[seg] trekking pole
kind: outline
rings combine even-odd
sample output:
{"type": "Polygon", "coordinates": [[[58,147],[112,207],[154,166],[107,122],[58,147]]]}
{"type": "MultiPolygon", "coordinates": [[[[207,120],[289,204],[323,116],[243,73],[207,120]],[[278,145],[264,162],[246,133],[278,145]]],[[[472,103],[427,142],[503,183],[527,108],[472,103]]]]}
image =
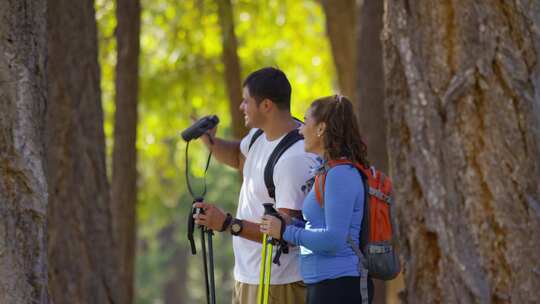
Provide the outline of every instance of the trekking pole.
{"type": "MultiPolygon", "coordinates": [[[[220,121],[215,115],[202,118],[193,125],[182,132],[182,137],[187,143],[185,153],[185,171],[186,181],[189,192],[194,199],[192,203],[192,210],[189,214],[188,223],[188,239],[190,243],[192,255],[196,255],[196,248],[193,233],[194,235],[195,225],[193,215],[205,213],[202,208],[193,208],[193,204],[204,201],[203,197],[206,193],[206,176],[209,166],[212,154],[212,149],[209,154],[204,172],[204,187],[200,196],[194,195],[191,185],[189,175],[188,147],[191,140],[199,137],[204,134],[208,130],[214,127],[220,121]]],[[[213,249],[212,238],[213,234],[212,230],[200,225],[199,227],[201,235],[201,246],[205,278],[206,296],[207,304],[216,304],[215,291],[214,268],[213,249]],[[208,242],[208,253],[206,247],[206,242],[208,242]],[[208,234],[208,239],[205,238],[205,234],[208,234]]],[[[209,137],[211,142],[211,137],[209,137]]]]}
{"type": "Polygon", "coordinates": [[[267,241],[267,234],[263,234],[262,249],[262,254],[260,270],[260,277],[258,289],[258,298],[257,303],[260,304],[262,303],[262,301],[265,277],[266,273],[265,271],[266,261],[266,257],[267,245],[266,247],[267,241]]]}
{"type": "Polygon", "coordinates": [[[206,245],[205,236],[205,227],[203,226],[199,226],[199,227],[201,234],[201,247],[202,251],[203,267],[205,276],[205,280],[206,294],[207,303],[211,303],[209,284],[208,272],[207,257],[206,245]]]}
{"type": "Polygon", "coordinates": [[[213,248],[212,241],[213,231],[201,226],[201,239],[203,254],[205,277],[207,303],[215,304],[216,302],[215,292],[214,269],[213,252],[213,248]],[[205,239],[205,233],[208,234],[207,238],[208,252],[206,252],[205,239]]]}
{"type": "MultiPolygon", "coordinates": [[[[201,225],[199,227],[201,238],[201,247],[204,273],[205,277],[206,297],[208,304],[215,304],[215,290],[214,271],[213,248],[212,239],[213,231],[201,225]],[[209,235],[207,240],[205,234],[209,235]],[[207,242],[208,244],[208,252],[207,249],[207,242]]],[[[193,215],[204,213],[203,209],[197,208],[193,208],[188,219],[188,238],[190,242],[192,254],[196,256],[196,248],[193,235],[194,231],[194,222],[193,215]]],[[[203,198],[196,198],[192,203],[202,202],[203,198]]]]}
{"type": "Polygon", "coordinates": [[[214,269],[213,247],[212,239],[213,237],[213,231],[209,229],[206,229],[206,233],[208,234],[208,245],[209,253],[208,255],[210,267],[209,269],[210,279],[210,289],[211,301],[210,303],[214,304],[216,303],[215,290],[214,269]]]}
{"type": "Polygon", "coordinates": [[[272,260],[273,246],[270,239],[267,234],[263,234],[263,242],[262,255],[260,276],[260,280],[258,290],[258,304],[268,304],[270,282],[271,276],[271,268],[272,260]]]}
{"type": "MultiPolygon", "coordinates": [[[[260,273],[260,280],[258,290],[258,304],[268,304],[271,273],[272,262],[279,266],[279,257],[282,251],[288,253],[286,246],[282,246],[282,241],[279,241],[270,237],[266,234],[263,234],[263,240],[262,255],[260,273]],[[272,260],[273,248],[274,244],[278,245],[278,251],[274,260],[272,260]]],[[[263,206],[265,210],[264,215],[272,215],[278,217],[282,222],[283,220],[282,218],[274,207],[272,203],[264,203],[263,206]]]]}

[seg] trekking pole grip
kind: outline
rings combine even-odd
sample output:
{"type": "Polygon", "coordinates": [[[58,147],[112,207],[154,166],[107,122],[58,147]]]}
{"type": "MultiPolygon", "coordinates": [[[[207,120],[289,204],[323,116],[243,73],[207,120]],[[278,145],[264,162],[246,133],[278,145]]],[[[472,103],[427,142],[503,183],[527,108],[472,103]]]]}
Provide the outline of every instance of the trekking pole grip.
{"type": "MultiPolygon", "coordinates": [[[[193,207],[192,210],[192,214],[196,215],[200,214],[204,214],[204,210],[201,208],[196,207],[198,208],[193,207]]],[[[202,197],[198,197],[194,199],[193,204],[197,203],[202,202],[204,201],[202,197]]],[[[199,225],[199,228],[203,227],[201,226],[203,225],[199,225]]]]}
{"type": "Polygon", "coordinates": [[[272,206],[275,204],[271,203],[263,203],[263,206],[265,210],[264,214],[267,215],[274,215],[279,214],[277,210],[272,206]]]}
{"type": "Polygon", "coordinates": [[[192,255],[196,255],[196,247],[194,239],[195,221],[193,217],[193,215],[201,213],[202,209],[200,208],[193,208],[193,204],[197,203],[198,202],[202,202],[203,200],[202,198],[198,197],[197,199],[196,197],[192,203],[192,209],[188,216],[188,222],[187,220],[188,225],[188,229],[187,235],[188,233],[188,239],[190,243],[191,251],[192,255]]]}

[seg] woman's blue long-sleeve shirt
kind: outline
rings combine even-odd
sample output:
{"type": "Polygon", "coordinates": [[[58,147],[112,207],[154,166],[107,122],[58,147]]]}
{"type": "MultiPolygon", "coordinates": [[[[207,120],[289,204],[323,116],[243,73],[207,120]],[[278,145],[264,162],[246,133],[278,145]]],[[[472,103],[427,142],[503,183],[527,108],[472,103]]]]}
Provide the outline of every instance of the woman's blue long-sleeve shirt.
{"type": "Polygon", "coordinates": [[[319,282],[323,280],[347,276],[359,276],[358,269],[358,258],[347,242],[349,234],[354,242],[358,244],[360,228],[363,214],[364,200],[364,189],[360,174],[357,169],[349,165],[340,165],[328,170],[324,192],[324,205],[322,209],[317,202],[314,188],[310,191],[304,201],[303,210],[304,219],[306,222],[304,227],[300,227],[297,222],[287,226],[283,236],[286,241],[296,245],[300,245],[301,272],[305,282],[309,284],[319,282]]]}

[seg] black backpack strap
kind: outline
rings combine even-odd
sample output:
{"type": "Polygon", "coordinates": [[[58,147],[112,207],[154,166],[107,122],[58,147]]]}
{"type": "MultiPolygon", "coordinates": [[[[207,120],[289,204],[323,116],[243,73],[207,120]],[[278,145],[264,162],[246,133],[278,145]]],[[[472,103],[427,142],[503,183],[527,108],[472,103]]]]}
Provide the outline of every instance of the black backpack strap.
{"type": "Polygon", "coordinates": [[[250,150],[252,146],[259,137],[263,134],[263,130],[261,129],[257,129],[257,130],[253,135],[251,138],[248,148],[248,152],[250,150]]]}
{"type": "MultiPolygon", "coordinates": [[[[255,142],[264,132],[262,129],[257,129],[257,130],[252,137],[250,141],[250,143],[248,147],[248,152],[252,146],[255,142]]],[[[301,120],[295,117],[292,118],[297,122],[302,125],[305,124],[301,120]]]]}
{"type": "Polygon", "coordinates": [[[264,175],[264,180],[270,197],[275,200],[275,186],[273,176],[274,168],[278,161],[285,151],[298,141],[303,139],[303,136],[300,134],[298,129],[295,129],[287,134],[279,143],[273,151],[269,158],[265,168],[264,175]]]}
{"type": "Polygon", "coordinates": [[[368,178],[361,170],[357,170],[361,177],[363,183],[364,191],[364,206],[363,215],[361,223],[361,228],[359,238],[359,245],[360,249],[364,254],[364,250],[368,244],[370,224],[369,219],[370,212],[369,195],[369,187],[368,178]]]}

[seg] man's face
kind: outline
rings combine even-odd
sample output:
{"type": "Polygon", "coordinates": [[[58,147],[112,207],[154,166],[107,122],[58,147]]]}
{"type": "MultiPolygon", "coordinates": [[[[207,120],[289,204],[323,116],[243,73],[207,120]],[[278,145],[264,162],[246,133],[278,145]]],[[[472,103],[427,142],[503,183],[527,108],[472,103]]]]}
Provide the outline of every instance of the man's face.
{"type": "Polygon", "coordinates": [[[251,96],[247,87],[243,87],[243,100],[240,106],[240,110],[244,113],[245,125],[251,128],[259,128],[262,121],[262,115],[259,110],[259,107],[255,99],[251,96]]]}

